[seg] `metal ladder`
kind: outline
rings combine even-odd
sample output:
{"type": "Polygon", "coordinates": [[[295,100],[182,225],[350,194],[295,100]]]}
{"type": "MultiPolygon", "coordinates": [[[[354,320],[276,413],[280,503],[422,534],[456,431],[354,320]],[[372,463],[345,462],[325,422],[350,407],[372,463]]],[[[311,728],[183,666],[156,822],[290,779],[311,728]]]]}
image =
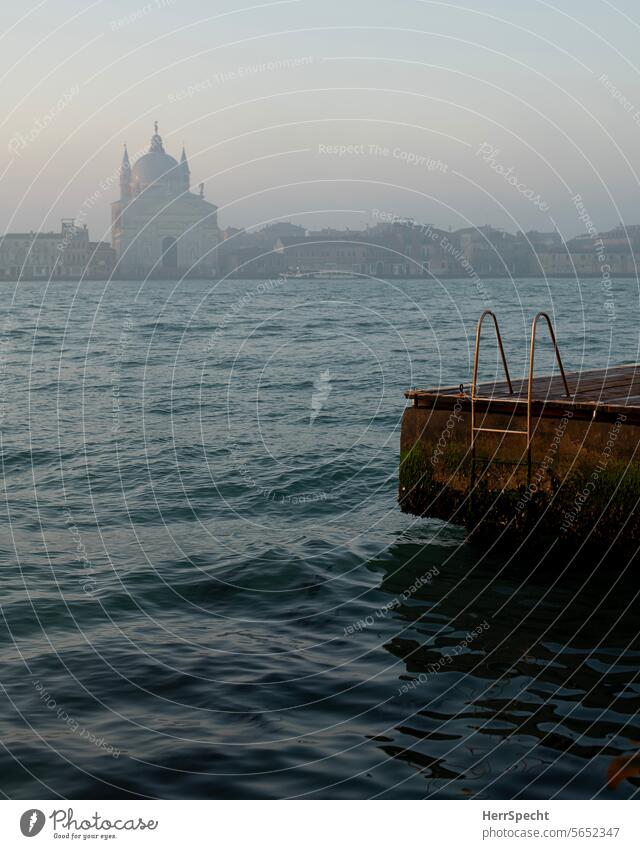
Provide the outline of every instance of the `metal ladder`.
{"type": "Polygon", "coordinates": [[[477,380],[480,343],[482,326],[485,318],[490,315],[493,320],[500,353],[510,394],[514,394],[497,318],[492,311],[487,309],[482,314],[478,322],[476,332],[473,380],[471,388],[471,444],[472,466],[472,481],[475,481],[476,451],[477,434],[484,432],[527,436],[527,481],[531,480],[531,452],[533,433],[532,404],[533,398],[533,377],[537,323],[540,318],[544,318],[547,323],[550,336],[567,397],[571,396],[551,320],[546,312],[538,312],[532,321],[529,357],[528,386],[527,393],[527,426],[526,430],[488,428],[476,426],[476,404],[478,400],[492,400],[480,398],[477,393],[477,380]]]}

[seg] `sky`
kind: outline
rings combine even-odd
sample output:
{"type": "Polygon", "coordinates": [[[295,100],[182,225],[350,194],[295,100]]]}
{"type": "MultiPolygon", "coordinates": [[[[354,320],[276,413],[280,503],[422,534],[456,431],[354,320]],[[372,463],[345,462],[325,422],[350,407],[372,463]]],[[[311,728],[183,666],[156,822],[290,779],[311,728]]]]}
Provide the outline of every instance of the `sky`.
{"type": "Polygon", "coordinates": [[[125,142],[133,159],[147,150],[156,119],[167,151],[178,158],[185,143],[195,191],[203,181],[206,199],[218,205],[220,226],[255,228],[275,220],[289,220],[312,229],[328,226],[358,228],[397,216],[448,228],[488,224],[508,230],[558,230],[567,239],[592,225],[599,230],[639,222],[640,126],[640,7],[630,0],[526,0],[463,0],[459,3],[407,0],[374,3],[358,0],[280,0],[276,2],[181,0],[27,0],[19,4],[3,4],[0,13],[1,91],[0,228],[5,232],[58,229],[62,217],[87,222],[93,239],[109,240],[110,204],[118,198],[118,170],[125,142]]]}

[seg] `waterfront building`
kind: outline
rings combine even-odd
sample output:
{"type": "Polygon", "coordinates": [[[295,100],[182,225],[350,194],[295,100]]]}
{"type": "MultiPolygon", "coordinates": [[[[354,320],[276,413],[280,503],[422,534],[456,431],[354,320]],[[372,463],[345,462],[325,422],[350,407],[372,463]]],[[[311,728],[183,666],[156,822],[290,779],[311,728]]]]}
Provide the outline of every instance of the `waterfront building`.
{"type": "Polygon", "coordinates": [[[210,277],[217,272],[217,246],[220,240],[217,218],[217,207],[204,199],[204,188],[201,182],[197,195],[190,190],[190,169],[184,148],[179,162],[165,151],[156,123],[148,152],[131,164],[125,147],[120,173],[120,198],[112,206],[112,245],[116,254],[116,276],[133,278],[186,276],[195,277],[210,277]]]}
{"type": "Polygon", "coordinates": [[[60,231],[17,233],[7,233],[0,237],[0,279],[11,280],[51,280],[55,279],[88,280],[109,279],[114,267],[115,253],[107,242],[91,242],[86,225],[79,226],[71,219],[63,219],[60,231]]]}

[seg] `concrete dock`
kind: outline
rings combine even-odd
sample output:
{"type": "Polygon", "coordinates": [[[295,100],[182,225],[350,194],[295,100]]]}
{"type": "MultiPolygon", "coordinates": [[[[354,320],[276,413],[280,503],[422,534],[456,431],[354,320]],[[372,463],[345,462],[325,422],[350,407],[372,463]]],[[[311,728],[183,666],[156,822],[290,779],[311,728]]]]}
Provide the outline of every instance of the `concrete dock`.
{"type": "Polygon", "coordinates": [[[405,396],[413,402],[403,413],[398,497],[402,510],[416,515],[436,517],[467,526],[469,537],[495,539],[527,535],[548,535],[572,543],[586,541],[606,547],[636,548],[640,543],[640,455],[640,364],[632,364],[565,374],[548,316],[539,314],[533,324],[529,378],[511,381],[494,315],[494,319],[507,379],[501,382],[476,384],[481,319],[477,330],[474,376],[472,384],[406,391],[405,396]],[[559,375],[533,377],[536,320],[541,316],[547,319],[559,366],[559,375]]]}

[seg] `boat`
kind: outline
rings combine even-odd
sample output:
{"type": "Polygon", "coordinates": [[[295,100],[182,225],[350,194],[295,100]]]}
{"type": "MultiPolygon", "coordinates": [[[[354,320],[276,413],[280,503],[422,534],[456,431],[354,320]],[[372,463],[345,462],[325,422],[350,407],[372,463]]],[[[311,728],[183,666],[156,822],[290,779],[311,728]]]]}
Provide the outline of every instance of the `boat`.
{"type": "Polygon", "coordinates": [[[281,272],[280,278],[288,280],[316,280],[320,279],[339,280],[345,280],[358,279],[362,276],[350,271],[336,269],[322,270],[304,270],[298,269],[294,271],[281,272]]]}

